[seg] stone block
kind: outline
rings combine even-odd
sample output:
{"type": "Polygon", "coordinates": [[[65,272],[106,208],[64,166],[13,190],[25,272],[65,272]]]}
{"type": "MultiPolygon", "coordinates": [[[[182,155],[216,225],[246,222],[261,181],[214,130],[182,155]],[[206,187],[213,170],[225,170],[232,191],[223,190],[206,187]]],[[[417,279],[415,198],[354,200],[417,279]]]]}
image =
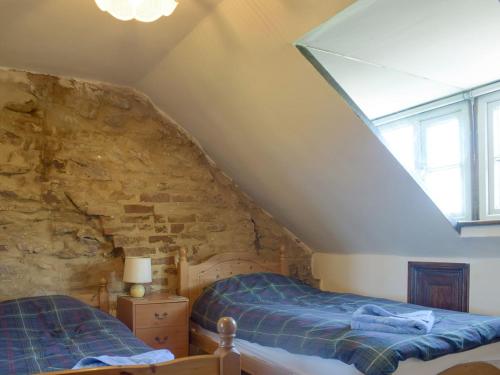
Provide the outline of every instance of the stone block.
{"type": "Polygon", "coordinates": [[[108,181],[112,180],[109,170],[98,162],[92,159],[88,160],[83,160],[80,158],[72,158],[67,162],[66,167],[67,173],[68,173],[74,176],[77,176],[82,179],[108,181]]]}
{"type": "Polygon", "coordinates": [[[125,225],[121,226],[109,227],[103,226],[102,231],[103,229],[103,234],[107,236],[112,235],[116,235],[123,234],[121,235],[129,234],[136,229],[136,225],[125,225]]]}
{"type": "Polygon", "coordinates": [[[81,228],[77,231],[75,235],[78,240],[83,241],[87,241],[91,243],[93,242],[104,243],[105,241],[102,231],[98,231],[92,228],[86,227],[88,228],[81,228]]]}
{"type": "Polygon", "coordinates": [[[160,253],[166,254],[168,253],[179,252],[182,246],[169,244],[167,245],[163,245],[157,248],[160,253]]]}
{"type": "Polygon", "coordinates": [[[128,256],[142,256],[153,255],[157,252],[155,248],[147,247],[134,247],[128,248],[130,247],[125,247],[123,250],[125,255],[128,256]]]}
{"type": "Polygon", "coordinates": [[[22,145],[23,143],[23,138],[20,136],[8,130],[0,128],[0,144],[2,144],[14,146],[18,147],[22,145]]]}
{"type": "Polygon", "coordinates": [[[166,193],[160,193],[148,194],[144,193],[140,195],[140,201],[143,202],[155,202],[159,203],[170,202],[170,194],[166,193]]]}
{"type": "Polygon", "coordinates": [[[172,195],[172,202],[182,203],[193,202],[195,201],[195,197],[190,195],[172,195]]]}
{"type": "Polygon", "coordinates": [[[190,239],[200,241],[207,241],[207,234],[205,233],[181,233],[181,235],[180,235],[182,239],[190,239]]]}
{"type": "Polygon", "coordinates": [[[209,232],[221,232],[226,230],[226,224],[222,223],[210,223],[205,225],[205,230],[209,232]]]}
{"type": "Polygon", "coordinates": [[[42,193],[41,197],[44,202],[50,205],[56,205],[61,204],[61,200],[54,191],[46,191],[46,192],[42,193]]]}
{"type": "Polygon", "coordinates": [[[133,198],[135,196],[132,194],[128,194],[122,191],[113,191],[113,192],[109,194],[109,199],[113,201],[127,201],[133,198]]]}
{"type": "Polygon", "coordinates": [[[149,242],[152,243],[163,242],[161,243],[173,244],[175,243],[176,237],[171,235],[157,235],[155,236],[150,236],[149,238],[149,242]]]}
{"type": "Polygon", "coordinates": [[[10,101],[4,104],[4,108],[15,112],[26,113],[32,113],[36,111],[38,107],[38,101],[36,97],[28,93],[22,93],[22,94],[18,92],[15,99],[10,101]]]}
{"type": "Polygon", "coordinates": [[[168,233],[168,226],[164,225],[157,225],[159,226],[155,226],[155,232],[158,233],[168,233]]]}
{"type": "Polygon", "coordinates": [[[131,205],[125,205],[123,206],[124,210],[125,213],[130,214],[140,214],[151,213],[151,215],[154,211],[154,207],[149,205],[129,204],[131,205]]]}
{"type": "Polygon", "coordinates": [[[202,213],[196,213],[197,221],[202,222],[211,222],[217,220],[217,216],[213,213],[209,212],[206,212],[202,213]]]}
{"type": "Polygon", "coordinates": [[[167,218],[165,216],[161,215],[154,215],[154,222],[160,224],[166,223],[167,222],[167,218]]]}
{"type": "Polygon", "coordinates": [[[191,223],[196,221],[196,215],[194,214],[170,214],[172,215],[168,215],[168,222],[171,223],[191,223]]]}
{"type": "Polygon", "coordinates": [[[120,207],[112,203],[104,204],[106,203],[101,203],[93,204],[95,203],[90,203],[85,209],[84,211],[87,215],[92,216],[113,216],[119,214],[121,211],[120,207]]]}
{"type": "Polygon", "coordinates": [[[140,223],[142,224],[151,222],[153,217],[152,215],[148,215],[144,216],[129,216],[123,217],[120,219],[122,223],[140,223]]]}
{"type": "Polygon", "coordinates": [[[149,232],[153,231],[154,227],[153,225],[149,224],[138,224],[137,226],[138,230],[145,232],[149,232]]]}
{"type": "Polygon", "coordinates": [[[115,235],[114,237],[113,235],[113,243],[115,247],[124,247],[128,246],[135,245],[145,244],[147,240],[146,239],[145,237],[135,236],[136,237],[132,236],[115,235]]]}
{"type": "Polygon", "coordinates": [[[101,101],[104,104],[108,104],[111,106],[124,110],[129,110],[131,107],[130,100],[124,95],[119,94],[115,93],[106,93],[106,94],[102,96],[101,101]]]}
{"type": "Polygon", "coordinates": [[[185,225],[183,224],[171,224],[170,227],[170,232],[174,234],[176,234],[180,233],[184,231],[185,225]]]}

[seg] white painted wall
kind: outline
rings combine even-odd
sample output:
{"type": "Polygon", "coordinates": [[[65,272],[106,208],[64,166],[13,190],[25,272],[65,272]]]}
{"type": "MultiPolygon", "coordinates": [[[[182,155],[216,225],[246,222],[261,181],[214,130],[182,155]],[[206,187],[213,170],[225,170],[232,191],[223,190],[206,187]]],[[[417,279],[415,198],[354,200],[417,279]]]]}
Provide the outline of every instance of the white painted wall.
{"type": "Polygon", "coordinates": [[[413,257],[382,255],[369,255],[365,254],[359,255],[322,254],[316,253],[313,258],[313,273],[315,277],[321,279],[321,289],[330,291],[347,292],[402,301],[406,301],[407,291],[407,267],[408,261],[436,261],[470,263],[470,311],[475,313],[500,315],[500,259],[478,258],[443,258],[413,257]]]}

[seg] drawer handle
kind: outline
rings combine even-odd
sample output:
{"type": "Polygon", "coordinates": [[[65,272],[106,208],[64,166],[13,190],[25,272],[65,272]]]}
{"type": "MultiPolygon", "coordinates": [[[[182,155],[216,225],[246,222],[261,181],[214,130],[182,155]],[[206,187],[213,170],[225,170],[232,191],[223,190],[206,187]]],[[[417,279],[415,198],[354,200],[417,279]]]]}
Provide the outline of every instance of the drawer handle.
{"type": "Polygon", "coordinates": [[[156,313],[154,314],[156,319],[158,320],[162,320],[168,317],[168,313],[166,312],[162,313],[164,314],[156,313]]]}
{"type": "Polygon", "coordinates": [[[156,336],[155,339],[156,342],[160,344],[163,344],[167,342],[168,340],[168,336],[165,336],[162,340],[160,337],[156,336]]]}

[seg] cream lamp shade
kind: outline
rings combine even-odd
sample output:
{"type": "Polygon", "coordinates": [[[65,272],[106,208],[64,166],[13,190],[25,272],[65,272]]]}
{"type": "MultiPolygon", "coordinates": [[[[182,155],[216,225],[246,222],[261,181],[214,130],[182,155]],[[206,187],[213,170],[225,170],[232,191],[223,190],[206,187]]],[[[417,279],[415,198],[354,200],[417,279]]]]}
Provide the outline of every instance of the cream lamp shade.
{"type": "Polygon", "coordinates": [[[151,262],[151,258],[139,257],[126,257],[125,262],[123,280],[125,282],[135,284],[131,287],[130,294],[133,297],[143,297],[145,293],[145,289],[142,283],[148,283],[152,282],[151,262]]]}

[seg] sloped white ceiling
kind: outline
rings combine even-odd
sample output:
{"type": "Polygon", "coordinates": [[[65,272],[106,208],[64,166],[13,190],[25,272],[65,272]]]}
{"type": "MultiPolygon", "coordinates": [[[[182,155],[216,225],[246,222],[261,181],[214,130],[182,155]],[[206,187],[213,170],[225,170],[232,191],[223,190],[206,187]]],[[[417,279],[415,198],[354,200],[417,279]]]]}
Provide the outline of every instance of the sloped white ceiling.
{"type": "Polygon", "coordinates": [[[498,46],[500,35],[500,5],[498,0],[358,0],[357,2],[303,38],[300,43],[309,48],[314,55],[359,106],[368,117],[372,119],[412,107],[500,79],[500,50],[498,46]]]}
{"type": "MultiPolygon", "coordinates": [[[[499,239],[462,239],[431,201],[381,143],[293,46],[294,41],[350,4],[351,0],[223,0],[202,19],[197,12],[196,22],[191,20],[192,31],[171,48],[161,53],[148,44],[161,38],[156,34],[169,26],[157,25],[158,29],[142,29],[143,25],[126,25],[110,19],[92,9],[93,1],[76,1],[87,18],[87,24],[100,24],[113,39],[118,35],[123,47],[105,53],[115,69],[100,65],[105,62],[90,54],[90,48],[64,50],[71,43],[62,36],[63,41],[51,50],[55,59],[49,59],[39,44],[51,45],[50,34],[23,41],[23,48],[31,49],[30,54],[12,53],[15,49],[4,37],[5,4],[11,4],[10,13],[18,8],[10,1],[1,1],[0,65],[41,70],[45,67],[54,73],[73,75],[131,84],[150,95],[155,103],[196,137],[218,165],[261,205],[315,250],[327,252],[382,253],[427,256],[494,256],[499,254],[499,239]],[[127,48],[127,38],[133,39],[134,52],[127,48]],[[71,54],[78,55],[65,59],[56,58],[71,54]]],[[[86,30],[68,32],[74,43],[90,47],[102,36],[86,30]]],[[[201,0],[183,0],[179,7],[200,5],[201,0]]],[[[33,0],[26,3],[65,3],[65,0],[33,0]]],[[[33,10],[32,20],[37,20],[37,10],[33,10]]],[[[176,14],[163,22],[174,22],[176,14]]],[[[16,22],[11,21],[9,28],[15,28],[16,22]]]]}
{"type": "Polygon", "coordinates": [[[128,85],[132,85],[149,71],[183,39],[221,0],[183,0],[171,17],[164,18],[152,23],[143,23],[136,21],[122,22],[99,10],[94,0],[0,0],[0,66],[34,70],[40,72],[100,80],[128,85]]]}

